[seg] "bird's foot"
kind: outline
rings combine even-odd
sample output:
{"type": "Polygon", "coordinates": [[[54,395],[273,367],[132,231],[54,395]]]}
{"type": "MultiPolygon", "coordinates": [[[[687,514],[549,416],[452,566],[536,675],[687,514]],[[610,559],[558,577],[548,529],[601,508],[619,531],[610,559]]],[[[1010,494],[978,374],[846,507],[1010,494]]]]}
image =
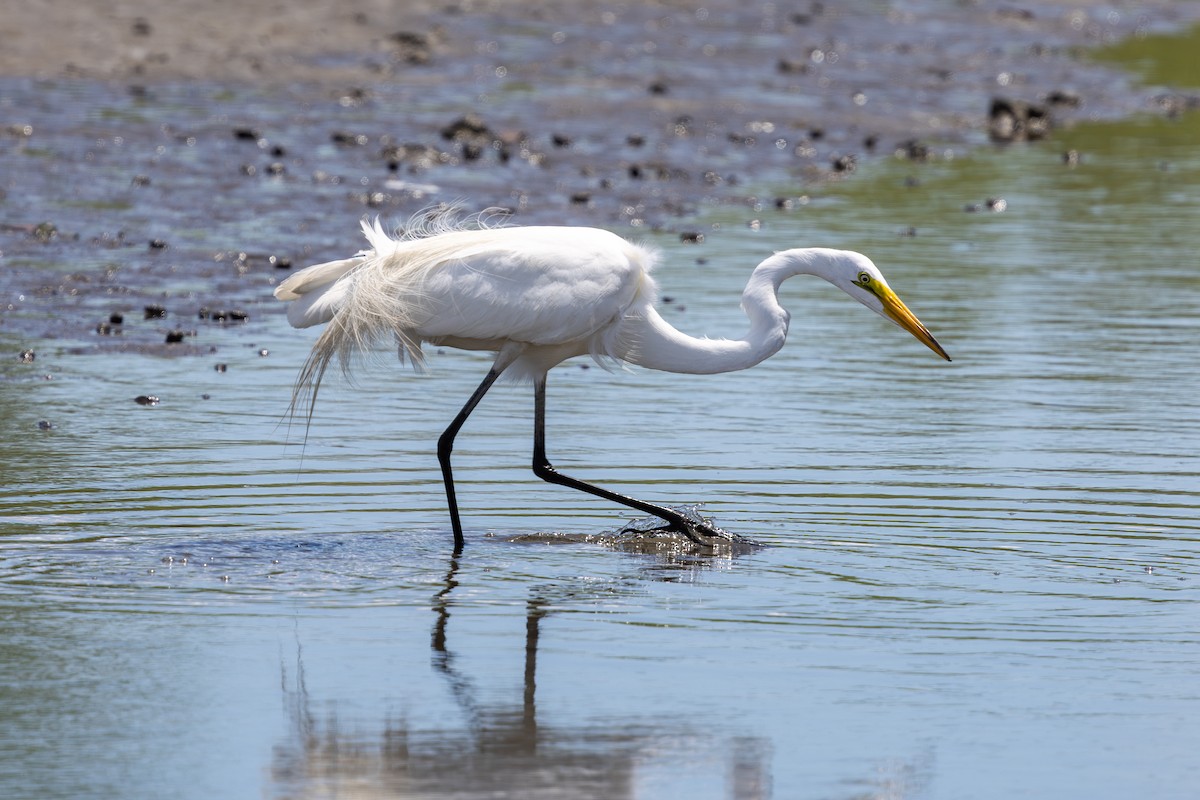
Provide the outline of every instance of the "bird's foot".
{"type": "Polygon", "coordinates": [[[709,519],[700,517],[694,505],[678,511],[671,509],[669,515],[665,513],[658,517],[663,524],[655,526],[646,526],[645,521],[629,523],[621,532],[654,533],[680,533],[693,543],[702,547],[710,548],[721,542],[739,542],[748,541],[737,535],[726,531],[718,527],[709,519]]]}
{"type": "Polygon", "coordinates": [[[693,520],[685,518],[671,522],[659,529],[681,533],[694,543],[703,546],[711,546],[716,539],[729,539],[731,535],[712,524],[710,520],[693,520]]]}
{"type": "Polygon", "coordinates": [[[652,517],[631,521],[619,531],[613,543],[619,548],[638,552],[683,554],[703,556],[716,555],[739,555],[753,552],[764,546],[759,543],[720,528],[710,519],[700,516],[696,506],[686,506],[676,509],[664,509],[652,517]]]}

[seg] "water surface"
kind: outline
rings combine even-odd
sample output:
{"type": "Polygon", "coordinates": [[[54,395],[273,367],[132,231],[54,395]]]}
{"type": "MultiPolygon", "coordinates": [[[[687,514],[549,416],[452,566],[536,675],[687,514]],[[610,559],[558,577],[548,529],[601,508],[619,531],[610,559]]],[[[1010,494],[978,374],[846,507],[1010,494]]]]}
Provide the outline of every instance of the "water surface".
{"type": "Polygon", "coordinates": [[[488,367],[480,354],[434,354],[432,376],[412,376],[383,357],[350,386],[329,382],[309,430],[286,419],[291,382],[312,340],[265,303],[244,326],[198,325],[196,357],[172,358],[89,346],[95,339],[42,341],[31,365],[7,358],[0,386],[4,494],[0,501],[0,791],[7,797],[475,796],[670,797],[1191,797],[1200,779],[1200,629],[1197,316],[1195,208],[1200,201],[1199,117],[1081,125],[1041,145],[883,162],[792,210],[716,207],[694,221],[707,235],[700,246],[648,234],[664,253],[659,274],[671,321],[693,334],[740,335],[745,324],[735,301],[749,267],[772,249],[811,242],[867,251],[956,360],[946,365],[904,334],[812,279],[796,279],[783,294],[795,312],[790,343],[777,357],[744,374],[693,377],[568,365],[552,375],[548,449],[562,471],[667,504],[698,503],[723,526],[770,545],[746,556],[637,555],[586,543],[513,543],[512,538],[546,533],[595,534],[621,526],[623,509],[537,481],[528,471],[532,401],[527,387],[499,386],[469,422],[456,452],[468,550],[454,559],[434,452],[436,436],[488,367]]]}

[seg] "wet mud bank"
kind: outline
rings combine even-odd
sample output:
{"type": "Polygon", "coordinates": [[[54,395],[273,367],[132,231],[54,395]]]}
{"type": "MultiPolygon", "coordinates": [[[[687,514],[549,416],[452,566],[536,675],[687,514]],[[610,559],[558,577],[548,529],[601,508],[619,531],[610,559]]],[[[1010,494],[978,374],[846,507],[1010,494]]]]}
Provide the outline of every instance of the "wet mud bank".
{"type": "Polygon", "coordinates": [[[629,232],[663,231],[700,242],[688,219],[712,204],[744,208],[747,223],[769,214],[800,213],[814,186],[850,177],[859,165],[876,158],[934,159],[953,147],[1010,146],[1083,118],[1176,112],[1194,99],[1136,85],[1130,77],[1085,55],[1089,49],[1130,37],[1179,29],[1200,16],[1195,4],[935,3],[890,4],[671,2],[616,4],[503,2],[406,4],[403,10],[366,0],[326,5],[213,2],[202,17],[152,2],[129,2],[107,16],[57,1],[17,3],[0,27],[0,211],[0,335],[15,357],[48,339],[67,349],[178,354],[215,353],[206,329],[247,326],[279,310],[269,293],[290,269],[358,249],[355,221],[366,215],[401,221],[422,208],[449,201],[508,210],[519,223],[592,224],[629,232]]]}

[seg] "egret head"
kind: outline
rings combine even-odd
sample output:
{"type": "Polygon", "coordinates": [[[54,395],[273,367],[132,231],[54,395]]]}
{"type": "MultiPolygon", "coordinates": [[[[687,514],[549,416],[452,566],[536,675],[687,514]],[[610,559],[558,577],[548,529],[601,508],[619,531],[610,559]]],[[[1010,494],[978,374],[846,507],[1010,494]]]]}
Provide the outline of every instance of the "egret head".
{"type": "Polygon", "coordinates": [[[836,267],[828,277],[830,281],[864,305],[898,325],[947,361],[952,360],[929,331],[898,297],[877,267],[864,255],[849,251],[842,251],[835,259],[836,267]]]}

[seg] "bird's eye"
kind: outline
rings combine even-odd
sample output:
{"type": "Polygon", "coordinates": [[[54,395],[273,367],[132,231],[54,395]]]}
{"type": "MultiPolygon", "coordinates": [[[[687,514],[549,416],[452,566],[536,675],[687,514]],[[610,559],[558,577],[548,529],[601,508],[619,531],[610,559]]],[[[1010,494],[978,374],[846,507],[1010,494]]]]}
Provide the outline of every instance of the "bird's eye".
{"type": "Polygon", "coordinates": [[[860,272],[857,281],[858,285],[865,287],[871,283],[872,278],[870,274],[866,272],[860,272]]]}

